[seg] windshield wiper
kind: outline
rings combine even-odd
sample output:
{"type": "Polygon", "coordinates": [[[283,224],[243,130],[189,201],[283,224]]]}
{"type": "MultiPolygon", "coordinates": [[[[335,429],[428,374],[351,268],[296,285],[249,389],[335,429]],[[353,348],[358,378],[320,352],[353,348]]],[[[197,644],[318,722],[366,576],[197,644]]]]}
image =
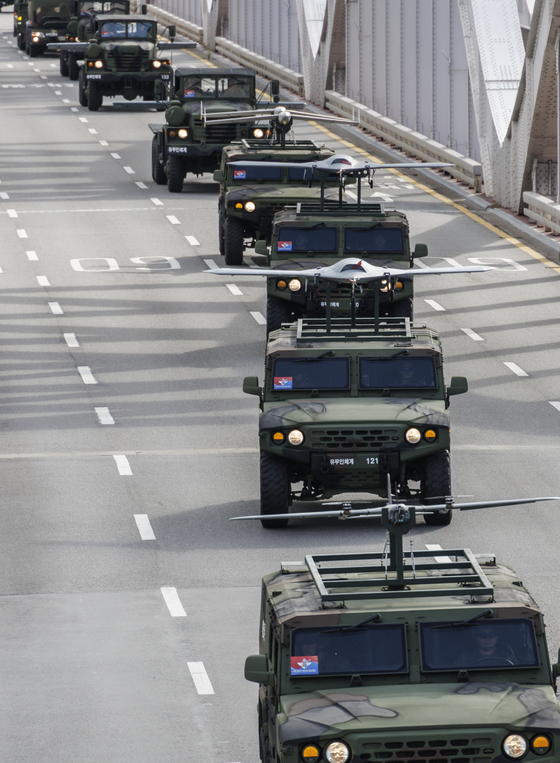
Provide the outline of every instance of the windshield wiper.
{"type": "Polygon", "coordinates": [[[366,358],[366,360],[385,361],[389,360],[401,355],[408,355],[410,350],[406,349],[405,350],[401,350],[389,356],[378,357],[372,358],[366,358]]]}
{"type": "Polygon", "coordinates": [[[383,223],[379,222],[370,227],[364,228],[351,228],[347,230],[350,230],[360,232],[366,232],[371,231],[383,225],[383,223]]]}
{"type": "Polygon", "coordinates": [[[476,621],[480,619],[493,616],[492,610],[487,609],[462,622],[447,623],[445,624],[433,626],[432,629],[449,629],[462,627],[472,625],[477,625],[476,621]]]}
{"type": "Polygon", "coordinates": [[[381,616],[379,613],[375,613],[362,621],[354,625],[334,627],[323,631],[318,632],[321,634],[328,634],[338,632],[353,631],[361,629],[363,626],[369,622],[376,621],[376,622],[381,620],[381,616]]]}
{"type": "Polygon", "coordinates": [[[310,358],[297,358],[292,362],[316,362],[326,357],[334,354],[334,350],[328,350],[318,356],[310,358]]]}

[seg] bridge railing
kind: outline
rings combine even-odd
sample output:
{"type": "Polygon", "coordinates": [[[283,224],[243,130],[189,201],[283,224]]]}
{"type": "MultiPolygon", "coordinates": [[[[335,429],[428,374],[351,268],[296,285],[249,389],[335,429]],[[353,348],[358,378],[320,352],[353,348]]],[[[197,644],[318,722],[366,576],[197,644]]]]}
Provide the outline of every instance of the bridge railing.
{"type": "Polygon", "coordinates": [[[545,232],[551,231],[560,235],[560,205],[541,195],[531,192],[523,192],[523,202],[527,205],[524,210],[524,214],[545,228],[545,232]]]}

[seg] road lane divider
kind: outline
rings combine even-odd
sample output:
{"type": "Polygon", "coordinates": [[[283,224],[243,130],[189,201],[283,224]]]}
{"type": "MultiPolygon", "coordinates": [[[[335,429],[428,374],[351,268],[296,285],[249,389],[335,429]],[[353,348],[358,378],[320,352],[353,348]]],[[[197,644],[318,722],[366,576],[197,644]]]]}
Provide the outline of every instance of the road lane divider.
{"type": "Polygon", "coordinates": [[[42,286],[46,287],[50,286],[50,283],[47,276],[37,276],[37,281],[40,286],[42,286]]]}
{"type": "Polygon", "coordinates": [[[266,325],[266,318],[260,312],[256,311],[251,311],[250,314],[259,325],[266,325]]]}
{"type": "Polygon", "coordinates": [[[176,588],[172,587],[163,587],[160,589],[165,602],[172,617],[186,617],[187,615],[178,595],[176,588]]]}
{"type": "Polygon", "coordinates": [[[243,292],[234,284],[226,284],[226,286],[231,293],[236,296],[244,295],[243,294],[243,292]]]}
{"type": "Polygon", "coordinates": [[[436,311],[445,311],[444,307],[434,300],[430,299],[424,299],[425,302],[436,311]]]}
{"type": "Polygon", "coordinates": [[[77,369],[82,379],[85,384],[96,384],[98,383],[93,374],[89,366],[78,366],[77,369]]]}
{"type": "Polygon", "coordinates": [[[150,522],[147,514],[135,514],[134,517],[142,540],[154,540],[156,539],[150,522]]]}
{"type": "Polygon", "coordinates": [[[80,347],[80,345],[78,341],[75,333],[64,333],[63,336],[66,342],[67,346],[72,348],[76,348],[80,347]]]}
{"type": "Polygon", "coordinates": [[[459,329],[463,332],[474,341],[484,341],[483,337],[482,337],[474,331],[472,329],[466,328],[459,329]]]}
{"type": "Polygon", "coordinates": [[[215,693],[209,678],[202,662],[188,662],[187,664],[197,691],[199,695],[211,695],[215,693]]]}
{"type": "Polygon", "coordinates": [[[132,472],[127,456],[122,454],[116,455],[114,453],[113,457],[116,463],[118,471],[121,476],[132,476],[132,472]]]}
{"type": "Polygon", "coordinates": [[[58,302],[48,302],[48,305],[51,310],[52,313],[56,315],[61,315],[65,313],[58,302]]]}
{"type": "Polygon", "coordinates": [[[39,258],[38,257],[35,251],[31,250],[30,251],[26,251],[26,254],[29,260],[32,261],[38,261],[39,258]]]}
{"type": "Polygon", "coordinates": [[[114,425],[115,423],[114,419],[111,414],[108,407],[95,407],[94,409],[99,421],[103,425],[114,425]]]}
{"type": "Polygon", "coordinates": [[[508,368],[515,374],[520,377],[527,377],[530,375],[526,372],[516,364],[512,362],[504,362],[504,365],[508,368]]]}
{"type": "Polygon", "coordinates": [[[186,235],[185,237],[188,243],[192,246],[200,246],[200,244],[198,240],[193,236],[186,235]]]}

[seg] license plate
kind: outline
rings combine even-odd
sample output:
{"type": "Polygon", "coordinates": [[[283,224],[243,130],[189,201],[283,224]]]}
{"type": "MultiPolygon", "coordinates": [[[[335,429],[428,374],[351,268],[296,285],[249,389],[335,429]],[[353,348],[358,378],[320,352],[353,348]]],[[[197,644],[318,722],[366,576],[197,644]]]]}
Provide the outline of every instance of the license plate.
{"type": "Polygon", "coordinates": [[[336,470],[353,469],[368,469],[375,470],[379,468],[380,464],[380,456],[376,455],[358,454],[351,456],[329,456],[328,461],[329,467],[336,470]]]}
{"type": "Polygon", "coordinates": [[[168,152],[171,153],[177,153],[186,154],[188,150],[186,146],[179,146],[181,147],[173,146],[169,146],[168,148],[168,152]]]}
{"type": "Polygon", "coordinates": [[[161,77],[162,80],[169,80],[170,76],[169,74],[162,74],[161,77]]]}
{"type": "Polygon", "coordinates": [[[102,74],[88,74],[87,77],[87,79],[101,79],[102,74]]]}

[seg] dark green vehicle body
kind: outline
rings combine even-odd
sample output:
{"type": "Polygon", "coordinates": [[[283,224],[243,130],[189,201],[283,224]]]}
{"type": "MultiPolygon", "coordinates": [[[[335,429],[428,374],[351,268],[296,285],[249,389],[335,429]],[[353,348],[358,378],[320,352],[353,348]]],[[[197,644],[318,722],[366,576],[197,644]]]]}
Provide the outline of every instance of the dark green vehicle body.
{"type": "Polygon", "coordinates": [[[122,14],[105,16],[97,18],[97,30],[85,50],[84,63],[80,70],[79,83],[79,99],[81,105],[87,105],[89,110],[96,111],[102,104],[103,98],[120,96],[129,101],[139,97],[145,100],[155,100],[156,82],[160,91],[166,93],[172,81],[172,70],[170,61],[164,53],[161,58],[158,46],[157,23],[155,18],[145,15],[126,15],[122,14]]]}
{"type": "MultiPolygon", "coordinates": [[[[214,173],[214,180],[220,183],[218,206],[220,253],[224,255],[228,265],[242,265],[244,249],[261,240],[261,246],[270,245],[274,215],[286,207],[308,202],[319,202],[321,197],[321,183],[317,179],[310,185],[311,169],[269,167],[251,165],[250,162],[303,162],[320,161],[334,156],[334,151],[326,147],[320,147],[309,141],[298,141],[283,148],[254,143],[234,144],[223,148],[221,168],[214,173]],[[240,162],[247,160],[247,165],[232,165],[231,162],[240,162]]],[[[339,176],[333,173],[326,181],[325,198],[333,202],[340,199],[339,176]]]]}
{"type": "Polygon", "coordinates": [[[47,45],[65,41],[65,30],[70,17],[70,9],[68,4],[62,0],[29,0],[28,7],[28,15],[25,32],[25,51],[31,57],[36,57],[44,54],[47,49],[47,45]]]}
{"type": "Polygon", "coordinates": [[[239,116],[243,117],[243,112],[257,108],[254,70],[246,68],[233,67],[178,68],[175,73],[172,97],[165,115],[167,124],[149,124],[154,135],[152,145],[152,177],[157,184],[167,184],[170,192],[181,192],[186,174],[191,173],[195,175],[212,172],[219,167],[223,148],[233,141],[252,137],[263,133],[263,128],[256,126],[250,120],[227,124],[204,124],[204,111],[209,117],[222,112],[240,112],[239,116]]]}
{"type": "Polygon", "coordinates": [[[13,19],[13,36],[17,38],[17,45],[19,49],[23,51],[25,47],[26,23],[28,19],[28,4],[27,0],[15,0],[14,4],[13,19]]]}
{"type": "MultiPolygon", "coordinates": [[[[86,42],[95,35],[97,28],[96,18],[100,15],[128,15],[130,11],[130,0],[72,0],[71,7],[71,17],[65,31],[65,42],[86,42]]],[[[84,51],[74,51],[60,50],[60,75],[68,76],[70,80],[78,80],[79,74],[79,68],[78,61],[84,61],[84,51]]]]}
{"type": "MultiPolygon", "coordinates": [[[[373,560],[368,553],[310,556],[303,562],[287,562],[263,579],[259,631],[259,654],[246,658],[245,677],[259,684],[258,715],[260,756],[263,763],[314,763],[370,761],[374,763],[441,763],[452,760],[462,763],[511,763],[520,757],[524,762],[557,761],[560,754],[560,707],[555,694],[558,665],[550,665],[542,613],[515,573],[491,556],[477,557],[468,550],[438,551],[446,556],[426,562],[424,571],[416,569],[414,589],[392,590],[385,574],[382,551],[373,560]],[[474,650],[491,632],[498,633],[500,649],[510,657],[478,658],[474,650]],[[494,591],[478,597],[478,582],[457,582],[458,574],[477,568],[494,591]],[[528,749],[516,759],[505,752],[504,741],[515,734],[528,749]],[[325,596],[314,580],[311,567],[330,568],[325,596]],[[431,582],[435,573],[445,580],[446,596],[431,582]],[[363,572],[352,571],[352,565],[361,565],[363,572]]],[[[414,551],[418,568],[433,552],[420,559],[414,551]]]]}
{"type": "MultiPolygon", "coordinates": [[[[387,474],[400,497],[420,497],[424,502],[452,494],[449,456],[450,436],[449,396],[467,391],[467,380],[456,376],[447,388],[444,381],[442,349],[438,334],[422,324],[411,324],[407,318],[357,318],[355,328],[349,319],[332,319],[329,332],[324,320],[306,318],[271,333],[267,344],[263,387],[259,387],[257,377],[247,377],[243,384],[244,392],[260,397],[259,437],[261,458],[261,515],[286,513],[293,500],[322,500],[346,493],[368,493],[387,498],[387,474]]],[[[424,517],[430,524],[448,524],[452,515],[441,513],[424,517]]],[[[263,519],[263,526],[284,527],[288,520],[274,521],[263,519]]]]}
{"type": "MultiPolygon", "coordinates": [[[[302,203],[298,207],[280,212],[274,218],[270,249],[259,242],[256,250],[267,254],[267,267],[293,270],[310,268],[317,264],[329,266],[346,257],[361,257],[373,265],[400,268],[414,267],[414,258],[427,256],[427,247],[419,244],[413,252],[410,247],[408,222],[405,213],[385,209],[383,203],[361,204],[352,203],[319,205],[302,203]]],[[[328,289],[320,288],[309,279],[288,278],[267,279],[267,325],[270,332],[280,327],[281,323],[303,317],[318,317],[326,315],[327,292],[332,316],[351,317],[352,308],[349,283],[331,284],[328,289]]],[[[413,278],[403,277],[399,279],[391,279],[379,292],[379,310],[382,315],[412,318],[413,278]]],[[[365,284],[356,299],[355,308],[358,316],[374,316],[376,286],[365,284]]]]}

